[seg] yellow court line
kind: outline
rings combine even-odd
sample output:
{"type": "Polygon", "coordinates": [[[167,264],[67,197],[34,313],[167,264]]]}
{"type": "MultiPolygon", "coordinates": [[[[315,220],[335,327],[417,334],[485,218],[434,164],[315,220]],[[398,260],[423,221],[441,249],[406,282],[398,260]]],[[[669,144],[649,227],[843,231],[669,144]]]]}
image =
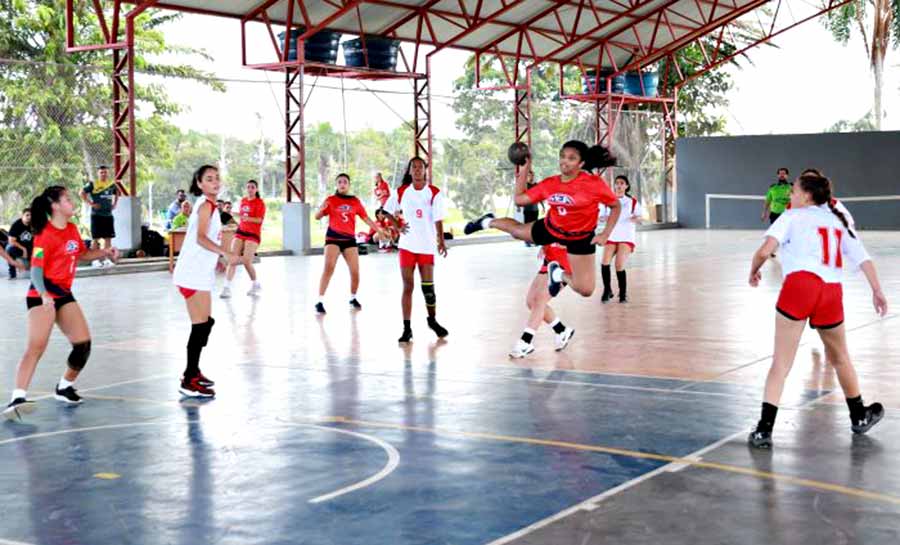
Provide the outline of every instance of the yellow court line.
{"type": "Polygon", "coordinates": [[[335,417],[327,421],[364,427],[385,428],[461,437],[527,444],[609,454],[693,466],[777,481],[813,489],[838,493],[849,496],[900,505],[900,497],[819,481],[726,464],[691,459],[659,454],[636,451],[625,449],[560,441],[480,432],[470,432],[464,431],[355,420],[339,417],[335,417]]]}

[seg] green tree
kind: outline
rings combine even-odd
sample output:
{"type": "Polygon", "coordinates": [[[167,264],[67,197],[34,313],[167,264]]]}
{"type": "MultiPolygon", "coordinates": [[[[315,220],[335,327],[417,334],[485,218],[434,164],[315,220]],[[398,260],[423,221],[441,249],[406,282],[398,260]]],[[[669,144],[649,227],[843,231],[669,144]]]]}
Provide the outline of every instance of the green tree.
{"type": "Polygon", "coordinates": [[[900,43],[900,0],[854,0],[828,13],[823,22],[832,33],[836,40],[843,44],[847,44],[854,29],[860,33],[874,79],[874,100],[873,113],[875,130],[881,130],[883,115],[882,98],[884,79],[884,64],[888,50],[897,48],[900,43]]]}

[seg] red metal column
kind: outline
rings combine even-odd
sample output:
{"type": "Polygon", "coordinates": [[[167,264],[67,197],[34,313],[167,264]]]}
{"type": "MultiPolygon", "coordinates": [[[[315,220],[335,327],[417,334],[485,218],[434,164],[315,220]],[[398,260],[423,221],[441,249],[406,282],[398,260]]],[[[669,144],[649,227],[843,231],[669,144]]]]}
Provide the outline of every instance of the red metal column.
{"type": "Polygon", "coordinates": [[[413,79],[414,95],[414,118],[413,122],[414,136],[414,142],[413,153],[415,157],[423,157],[428,165],[428,172],[429,180],[433,180],[432,175],[433,142],[431,118],[432,105],[431,100],[431,59],[429,55],[426,59],[426,77],[413,79]]]}
{"type": "MultiPolygon", "coordinates": [[[[302,64],[299,68],[285,70],[285,180],[286,200],[290,203],[295,195],[301,202],[305,202],[305,142],[304,111],[305,107],[304,96],[304,72],[302,64]]],[[[301,50],[297,55],[303,55],[301,50]]]]}
{"type": "Polygon", "coordinates": [[[113,71],[112,75],[113,95],[113,169],[115,182],[124,195],[134,194],[136,190],[134,119],[134,93],[133,89],[134,73],[134,48],[130,46],[123,49],[113,49],[113,71]],[[127,190],[124,184],[125,179],[128,183],[127,190]]]}
{"type": "Polygon", "coordinates": [[[530,148],[532,144],[531,121],[531,72],[529,68],[526,77],[526,87],[514,87],[514,112],[515,142],[525,142],[530,148]]]}

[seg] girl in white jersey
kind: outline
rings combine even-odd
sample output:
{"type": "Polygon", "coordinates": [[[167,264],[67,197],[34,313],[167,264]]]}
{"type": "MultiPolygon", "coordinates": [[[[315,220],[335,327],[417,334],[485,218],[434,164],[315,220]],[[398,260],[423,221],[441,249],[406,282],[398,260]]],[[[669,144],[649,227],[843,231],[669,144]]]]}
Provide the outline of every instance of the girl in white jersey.
{"type": "Polygon", "coordinates": [[[809,173],[801,176],[793,186],[791,196],[792,208],[782,215],[767,231],[765,241],[753,257],[749,281],[751,286],[756,287],[761,279],[760,269],[768,257],[780,246],[784,280],[777,306],[774,358],[767,377],[760,419],[755,430],[748,437],[749,445],[758,448],[770,448],[772,444],[772,431],[785,381],[793,362],[806,321],[818,331],[823,342],[833,356],[831,363],[835,370],[849,406],[852,432],[859,434],[865,433],[883,417],[884,409],[880,403],[863,405],[856,373],[849,356],[843,322],[842,284],[844,261],[852,268],[861,267],[872,289],[875,311],[883,317],[887,311],[887,301],[882,291],[874,265],[842,213],[831,204],[831,185],[827,178],[809,173]]]}
{"type": "Polygon", "coordinates": [[[187,232],[174,270],[173,281],[185,299],[192,326],[187,346],[187,363],[179,389],[181,394],[188,397],[211,397],[215,396],[214,382],[203,375],[198,367],[202,348],[206,346],[212,328],[215,322],[211,315],[211,292],[215,285],[216,267],[220,254],[229,265],[236,265],[240,259],[226,250],[221,244],[221,220],[215,203],[221,185],[217,168],[210,165],[203,165],[194,173],[190,189],[191,194],[200,197],[195,203],[188,224],[187,232]]]}
{"type": "MultiPolygon", "coordinates": [[[[635,249],[636,233],[636,225],[642,222],[643,209],[638,200],[630,195],[630,183],[626,175],[618,175],[614,183],[614,189],[622,210],[605,246],[601,264],[601,273],[604,289],[601,299],[602,304],[608,302],[614,295],[611,289],[611,263],[614,255],[619,292],[619,303],[627,303],[627,277],[625,269],[626,262],[635,249]]],[[[601,205],[601,220],[605,222],[609,219],[610,208],[601,205]]]]}

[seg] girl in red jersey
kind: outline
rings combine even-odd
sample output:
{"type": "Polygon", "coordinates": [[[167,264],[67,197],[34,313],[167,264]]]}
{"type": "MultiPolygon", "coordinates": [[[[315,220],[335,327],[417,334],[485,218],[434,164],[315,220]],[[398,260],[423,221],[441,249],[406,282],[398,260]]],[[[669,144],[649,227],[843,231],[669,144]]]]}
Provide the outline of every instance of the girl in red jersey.
{"type": "Polygon", "coordinates": [[[531,169],[531,156],[527,157],[525,164],[519,167],[516,178],[515,203],[519,207],[546,201],[549,208],[548,214],[541,220],[524,224],[512,218],[495,218],[491,212],[465,226],[466,235],[485,229],[494,228],[508,233],[517,239],[543,246],[556,242],[566,246],[572,269],[572,273],[566,273],[557,262],[551,262],[548,268],[548,291],[555,297],[565,283],[581,295],[587,297],[593,294],[596,284],[596,266],[594,256],[597,245],[605,245],[621,211],[621,205],[605,181],[589,171],[612,166],[616,159],[602,146],[589,147],[581,141],[565,142],[559,153],[560,174],[546,179],[530,189],[526,189],[528,174],[531,169]],[[598,217],[597,210],[600,203],[610,207],[609,221],[602,232],[595,235],[598,217]]]}
{"type": "Polygon", "coordinates": [[[201,373],[199,363],[202,350],[206,345],[215,321],[211,316],[211,293],[215,285],[216,268],[221,255],[228,265],[234,265],[241,260],[221,245],[221,217],[216,205],[216,199],[221,187],[218,169],[210,165],[203,165],[194,173],[189,191],[198,198],[194,205],[183,244],[174,270],[173,281],[185,300],[187,311],[192,325],[187,345],[187,361],[178,391],[184,396],[206,398],[215,397],[214,382],[201,373]]]}
{"type": "MultiPolygon", "coordinates": [[[[261,289],[253,262],[257,250],[261,242],[261,231],[266,212],[266,206],[264,200],[258,195],[258,183],[254,180],[249,180],[246,185],[247,196],[241,199],[239,211],[240,222],[232,243],[231,252],[242,257],[242,262],[252,282],[252,286],[247,295],[256,295],[261,289]]],[[[226,280],[220,298],[228,298],[231,294],[230,288],[237,266],[228,266],[226,273],[226,280]]]]}
{"type": "Polygon", "coordinates": [[[375,182],[373,191],[377,208],[383,208],[390,195],[390,188],[387,182],[383,178],[381,172],[377,172],[375,178],[375,182]]]}
{"type": "Polygon", "coordinates": [[[55,388],[54,397],[63,403],[78,404],[82,401],[74,387],[75,381],[87,363],[91,348],[91,337],[87,322],[71,290],[75,276],[77,262],[101,259],[118,260],[118,251],[113,248],[88,250],[74,224],[68,222],[74,214],[74,206],[67,190],[61,186],[50,186],[31,203],[32,227],[34,234],[31,264],[31,284],[26,299],[28,314],[28,331],[27,348],[19,363],[11,401],[2,414],[10,420],[35,410],[34,403],[27,400],[27,391],[39,360],[47,346],[55,322],[73,346],[67,360],[67,368],[55,388]]]}
{"type": "MultiPolygon", "coordinates": [[[[636,225],[640,223],[643,210],[637,199],[630,195],[630,183],[627,176],[620,175],[615,178],[614,187],[615,193],[622,207],[622,212],[606,243],[601,261],[601,275],[604,290],[600,302],[605,303],[612,299],[613,295],[611,288],[611,265],[614,255],[619,292],[619,303],[627,303],[627,277],[625,269],[626,262],[635,249],[636,235],[636,225]]],[[[600,216],[608,223],[609,209],[603,205],[600,216]]]]}
{"type": "Polygon", "coordinates": [[[372,229],[376,231],[379,237],[387,237],[380,227],[370,219],[361,201],[350,193],[350,177],[342,172],[336,179],[336,192],[327,198],[314,216],[317,221],[328,215],[329,220],[324,251],[325,257],[325,264],[320,281],[319,299],[315,307],[319,314],[325,314],[323,299],[334,271],[338,256],[342,255],[349,269],[351,280],[351,292],[349,304],[356,310],[361,310],[361,305],[357,299],[357,291],[359,284],[359,255],[356,237],[356,217],[358,216],[372,229]]]}
{"type": "Polygon", "coordinates": [[[560,351],[564,350],[574,334],[574,329],[566,327],[559,319],[549,304],[552,299],[547,288],[547,271],[550,262],[557,262],[567,272],[571,272],[566,249],[563,245],[556,243],[542,247],[541,252],[542,264],[529,289],[526,299],[526,304],[531,313],[521,337],[509,355],[513,359],[523,358],[535,351],[533,340],[535,334],[542,322],[546,322],[556,333],[555,350],[560,351]]]}
{"type": "Polygon", "coordinates": [[[872,290],[875,310],[881,317],[887,313],[887,301],[882,291],[874,265],[842,213],[831,204],[831,187],[828,178],[809,173],[801,176],[793,186],[791,196],[792,208],[780,216],[766,233],[766,239],[753,258],[749,280],[751,286],[757,286],[761,278],[760,269],[771,253],[780,246],[784,280],[777,304],[774,358],[767,377],[760,421],[748,438],[749,445],[756,448],[771,448],[772,432],[786,378],[794,360],[806,321],[817,330],[823,342],[833,356],[830,362],[835,369],[849,408],[852,432],[864,434],[884,416],[884,409],[880,403],[863,404],[856,373],[850,359],[847,346],[842,299],[843,263],[846,257],[851,266],[861,268],[872,290]]]}

